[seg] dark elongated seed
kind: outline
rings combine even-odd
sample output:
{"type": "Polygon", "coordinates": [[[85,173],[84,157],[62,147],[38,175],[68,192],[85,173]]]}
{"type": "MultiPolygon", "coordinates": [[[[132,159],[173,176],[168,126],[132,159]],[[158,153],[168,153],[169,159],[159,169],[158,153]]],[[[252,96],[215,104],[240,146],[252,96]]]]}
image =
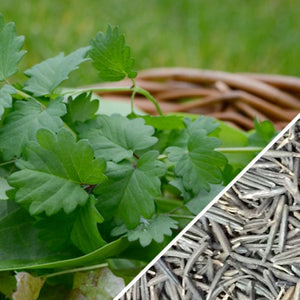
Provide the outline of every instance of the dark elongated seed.
{"type": "Polygon", "coordinates": [[[223,266],[217,272],[212,282],[211,283],[210,288],[207,294],[207,300],[212,300],[212,294],[219,281],[223,274],[229,267],[228,263],[226,261],[223,266]]]}
{"type": "Polygon", "coordinates": [[[279,226],[282,213],[283,207],[285,203],[285,199],[286,198],[282,197],[280,199],[274,215],[274,222],[272,226],[271,227],[269,235],[267,244],[265,250],[262,260],[265,262],[271,250],[271,249],[275,235],[279,226]]]}
{"type": "Polygon", "coordinates": [[[287,235],[288,221],[289,207],[286,203],[283,208],[282,217],[280,222],[279,237],[278,246],[278,250],[279,252],[283,252],[285,248],[286,238],[287,235]]]}
{"type": "Polygon", "coordinates": [[[187,261],[186,265],[184,269],[184,276],[188,276],[187,275],[197,259],[203,253],[207,246],[207,243],[203,242],[205,243],[200,244],[196,250],[195,250],[187,261]]]}
{"type": "Polygon", "coordinates": [[[213,231],[216,237],[219,241],[219,242],[222,247],[224,251],[225,256],[224,258],[231,252],[231,248],[230,243],[223,231],[220,225],[212,220],[210,220],[210,221],[212,228],[213,231]]]}
{"type": "Polygon", "coordinates": [[[178,279],[173,272],[167,265],[162,258],[158,260],[156,265],[161,271],[162,272],[166,275],[167,275],[170,280],[176,285],[181,286],[181,284],[178,279]]]}

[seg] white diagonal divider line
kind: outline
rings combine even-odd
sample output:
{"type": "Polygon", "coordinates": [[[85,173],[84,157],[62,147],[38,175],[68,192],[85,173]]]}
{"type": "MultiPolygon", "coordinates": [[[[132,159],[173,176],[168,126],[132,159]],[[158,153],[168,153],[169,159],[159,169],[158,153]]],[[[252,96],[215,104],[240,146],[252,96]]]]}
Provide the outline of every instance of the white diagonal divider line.
{"type": "Polygon", "coordinates": [[[300,113],[271,141],[244,169],[220,192],[200,213],[199,213],[165,248],[136,276],[113,300],[119,300],[138,280],[158,261],[172,246],[174,244],[196,223],[206,212],[210,207],[218,201],[220,197],[224,195],[247,171],[275,144],[300,118],[300,113]]]}

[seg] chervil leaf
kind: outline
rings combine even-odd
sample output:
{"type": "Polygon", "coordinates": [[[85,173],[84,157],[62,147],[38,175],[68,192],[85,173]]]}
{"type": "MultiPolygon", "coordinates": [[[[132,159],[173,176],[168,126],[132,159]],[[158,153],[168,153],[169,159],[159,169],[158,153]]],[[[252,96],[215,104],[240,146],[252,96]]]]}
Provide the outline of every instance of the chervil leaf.
{"type": "Polygon", "coordinates": [[[137,74],[133,69],[134,63],[134,59],[130,57],[130,48],[125,45],[125,40],[124,35],[120,34],[118,28],[109,26],[105,34],[101,32],[97,32],[96,38],[91,41],[92,49],[88,52],[93,61],[94,66],[99,72],[99,76],[101,80],[106,81],[117,81],[121,80],[126,77],[135,78],[137,74]]]}
{"type": "Polygon", "coordinates": [[[0,269],[5,269],[9,263],[11,266],[15,262],[21,262],[25,263],[31,261],[37,261],[42,258],[46,257],[51,258],[51,253],[44,243],[40,242],[37,235],[37,230],[33,226],[34,220],[24,209],[18,208],[11,212],[0,221],[0,269]]]}
{"type": "Polygon", "coordinates": [[[45,108],[37,101],[30,99],[26,101],[17,101],[14,105],[14,110],[8,114],[5,120],[4,125],[0,130],[0,148],[3,152],[3,156],[4,160],[8,160],[16,156],[19,157],[23,149],[28,142],[34,140],[38,129],[43,128],[47,128],[50,130],[56,131],[63,125],[60,116],[65,115],[65,106],[62,102],[62,98],[60,97],[50,102],[47,108],[45,108]]]}
{"type": "Polygon", "coordinates": [[[49,249],[56,252],[68,249],[74,251],[75,246],[84,253],[89,253],[105,245],[106,243],[102,238],[96,225],[103,222],[103,219],[95,207],[95,199],[93,195],[91,195],[86,205],[79,207],[70,214],[65,214],[62,210],[56,214],[49,217],[40,218],[40,220],[34,226],[39,229],[39,238],[47,244],[49,249]]]}
{"type": "Polygon", "coordinates": [[[8,85],[4,85],[0,90],[0,121],[4,112],[5,108],[10,108],[12,105],[12,98],[11,94],[13,94],[16,92],[14,88],[12,86],[8,85]]]}
{"type": "Polygon", "coordinates": [[[158,130],[170,130],[183,129],[184,127],[183,116],[172,115],[156,116],[146,115],[141,117],[145,120],[146,124],[151,126],[158,130]]]}
{"type": "Polygon", "coordinates": [[[272,123],[266,120],[261,122],[260,123],[256,117],[254,120],[255,131],[250,134],[248,138],[249,140],[249,144],[252,145],[265,147],[275,136],[276,134],[274,127],[272,123]]]}
{"type": "Polygon", "coordinates": [[[93,185],[101,182],[105,177],[103,173],[105,169],[105,163],[101,158],[97,159],[93,159],[93,151],[88,142],[83,140],[76,142],[72,134],[63,127],[56,135],[45,129],[40,129],[37,133],[37,142],[32,142],[24,149],[24,159],[18,161],[17,165],[21,170],[14,173],[8,178],[9,184],[16,189],[15,201],[29,208],[29,212],[33,215],[44,212],[49,216],[56,213],[62,208],[67,214],[71,212],[79,205],[83,205],[87,202],[89,195],[81,185],[93,185]]]}
{"type": "Polygon", "coordinates": [[[51,95],[54,91],[64,80],[68,79],[69,74],[73,71],[78,68],[78,65],[87,60],[86,56],[88,51],[91,47],[83,47],[66,56],[62,53],[53,58],[48,59],[36,65],[29,69],[24,72],[26,76],[30,77],[24,84],[24,89],[32,93],[37,97],[46,95],[47,96],[51,95]]]}
{"type": "Polygon", "coordinates": [[[199,193],[201,189],[209,190],[209,183],[216,184],[222,182],[222,175],[221,168],[225,166],[226,162],[226,159],[224,155],[213,150],[222,143],[219,139],[212,137],[208,137],[207,132],[203,129],[201,129],[197,131],[192,131],[187,140],[186,148],[174,147],[168,147],[166,150],[170,161],[176,162],[174,170],[176,176],[180,177],[182,179],[183,185],[186,190],[191,191],[195,194],[199,193]]]}
{"type": "Polygon", "coordinates": [[[70,232],[71,232],[75,222],[77,210],[69,214],[65,214],[62,210],[54,215],[50,216],[40,217],[36,223],[34,224],[34,228],[38,230],[38,237],[47,247],[50,250],[57,253],[61,252],[67,249],[71,252],[80,253],[75,247],[71,241],[70,236],[70,232]]]}
{"type": "Polygon", "coordinates": [[[98,109],[99,105],[99,101],[97,100],[91,100],[92,94],[88,94],[84,93],[79,95],[74,99],[71,97],[68,98],[67,109],[67,113],[64,117],[63,119],[69,124],[71,124],[77,122],[77,121],[82,122],[95,118],[95,115],[98,109]]]}
{"type": "Polygon", "coordinates": [[[80,138],[85,138],[89,140],[95,152],[96,157],[101,157],[107,160],[111,160],[115,162],[119,162],[125,158],[129,158],[133,156],[133,152],[137,150],[142,150],[150,147],[157,142],[157,138],[152,136],[154,133],[154,129],[150,126],[144,125],[144,120],[140,118],[130,120],[125,117],[118,115],[109,116],[101,115],[94,120],[89,121],[84,124],[79,124],[77,128],[80,138]]]}
{"type": "Polygon", "coordinates": [[[159,176],[165,175],[165,165],[156,159],[158,155],[158,151],[149,151],[142,156],[137,162],[132,164],[128,161],[124,161],[118,164],[112,163],[108,163],[108,173],[107,171],[108,180],[96,187],[94,191],[98,195],[99,202],[97,206],[101,214],[105,217],[115,217],[123,219],[127,227],[131,229],[136,227],[139,224],[141,216],[148,219],[152,217],[155,209],[154,202],[154,197],[160,195],[160,186],[161,184],[159,176]]]}
{"type": "Polygon", "coordinates": [[[103,223],[103,218],[99,213],[95,206],[95,200],[93,196],[90,196],[88,203],[83,207],[79,207],[78,211],[74,225],[71,234],[71,239],[74,245],[84,253],[88,253],[93,251],[105,245],[106,243],[102,238],[99,232],[97,227],[97,223],[103,223]]]}
{"type": "Polygon", "coordinates": [[[39,230],[33,226],[35,220],[23,209],[17,208],[2,219],[0,221],[0,271],[22,269],[38,269],[72,268],[92,265],[96,262],[100,263],[109,257],[117,256],[128,247],[128,240],[123,238],[116,240],[88,254],[81,256],[76,253],[57,251],[56,252],[50,251],[45,242],[38,238],[39,230]]]}
{"type": "Polygon", "coordinates": [[[142,218],[140,224],[136,228],[132,230],[127,230],[126,226],[122,225],[116,228],[112,231],[112,235],[117,236],[126,232],[127,232],[128,240],[131,241],[139,240],[141,246],[146,247],[154,240],[158,243],[162,243],[164,239],[164,235],[172,236],[172,229],[176,229],[178,228],[177,224],[178,222],[165,215],[155,215],[150,219],[146,219],[142,218]]]}
{"type": "Polygon", "coordinates": [[[213,117],[209,117],[205,116],[201,115],[203,116],[199,116],[196,120],[193,121],[189,118],[185,118],[184,121],[186,127],[190,136],[193,134],[197,133],[199,130],[203,130],[205,131],[207,135],[211,133],[216,130],[219,126],[219,124],[213,117]]]}
{"type": "Polygon", "coordinates": [[[17,65],[26,52],[27,51],[21,50],[24,43],[24,36],[17,36],[16,33],[15,24],[11,22],[5,25],[5,21],[1,13],[0,15],[0,81],[3,81],[15,74],[18,70],[17,65]]]}

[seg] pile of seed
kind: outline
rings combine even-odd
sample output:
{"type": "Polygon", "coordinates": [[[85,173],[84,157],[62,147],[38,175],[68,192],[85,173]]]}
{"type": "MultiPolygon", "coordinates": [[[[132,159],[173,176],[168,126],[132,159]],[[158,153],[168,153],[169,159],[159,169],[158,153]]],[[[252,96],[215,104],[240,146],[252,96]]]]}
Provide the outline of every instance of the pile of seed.
{"type": "Polygon", "coordinates": [[[135,299],[191,299],[220,300],[231,299],[236,300],[269,299],[284,300],[291,299],[300,300],[300,201],[299,184],[300,142],[300,122],[298,121],[283,137],[278,140],[270,150],[221,197],[164,255],[123,297],[124,300],[135,299]]]}

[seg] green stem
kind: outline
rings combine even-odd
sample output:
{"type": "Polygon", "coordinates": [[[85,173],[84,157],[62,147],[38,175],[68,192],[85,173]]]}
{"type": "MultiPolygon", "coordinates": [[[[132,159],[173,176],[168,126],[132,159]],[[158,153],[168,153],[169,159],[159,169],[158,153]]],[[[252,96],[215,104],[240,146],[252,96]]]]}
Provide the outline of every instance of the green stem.
{"type": "Polygon", "coordinates": [[[42,276],[48,278],[57,276],[70,273],[79,272],[87,271],[95,269],[99,269],[101,268],[108,267],[108,264],[106,263],[102,263],[104,264],[101,264],[85,267],[76,268],[62,271],[54,273],[53,273],[46,275],[42,276]]]}
{"type": "Polygon", "coordinates": [[[33,96],[31,96],[28,94],[22,91],[15,88],[15,89],[17,93],[16,94],[20,96],[26,100],[32,97],[33,96]]]}
{"type": "Polygon", "coordinates": [[[78,89],[71,89],[61,93],[61,95],[71,95],[84,93],[95,92],[133,92],[133,87],[100,87],[94,86],[96,87],[90,87],[78,89]]]}
{"type": "Polygon", "coordinates": [[[134,84],[132,87],[100,87],[96,86],[73,90],[69,90],[62,93],[62,95],[69,95],[82,93],[95,92],[132,92],[135,96],[136,92],[144,96],[153,103],[159,115],[163,115],[163,114],[159,105],[156,99],[147,91],[139,87],[134,84]]]}
{"type": "Polygon", "coordinates": [[[143,95],[144,96],[153,103],[158,113],[158,114],[162,116],[163,114],[159,105],[156,99],[147,91],[139,87],[134,87],[136,88],[136,92],[143,95]]]}
{"type": "Polygon", "coordinates": [[[5,165],[11,164],[15,162],[15,158],[14,160],[9,161],[1,163],[0,162],[0,167],[4,166],[5,165]]]}
{"type": "Polygon", "coordinates": [[[166,214],[167,216],[176,218],[185,219],[194,219],[195,217],[196,216],[181,215],[177,214],[179,215],[175,214],[168,214],[170,213],[166,214]]]}
{"type": "MultiPolygon", "coordinates": [[[[131,114],[134,114],[134,100],[136,93],[136,92],[134,89],[131,96],[131,114]]],[[[133,84],[132,86],[133,90],[136,86],[134,79],[132,79],[132,84],[133,84]]]]}
{"type": "Polygon", "coordinates": [[[264,149],[262,148],[264,147],[226,147],[222,148],[215,148],[215,151],[223,152],[224,153],[241,152],[258,152],[264,149]]]}
{"type": "Polygon", "coordinates": [[[164,154],[160,154],[162,155],[159,155],[157,159],[160,160],[168,159],[167,158],[168,156],[164,154]]]}

